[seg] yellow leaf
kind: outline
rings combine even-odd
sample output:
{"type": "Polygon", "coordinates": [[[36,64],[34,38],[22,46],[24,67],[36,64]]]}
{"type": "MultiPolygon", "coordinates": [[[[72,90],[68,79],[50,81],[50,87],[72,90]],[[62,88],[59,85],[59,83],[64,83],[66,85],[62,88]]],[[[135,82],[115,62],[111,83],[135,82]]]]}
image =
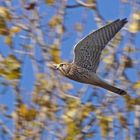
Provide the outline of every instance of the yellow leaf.
{"type": "Polygon", "coordinates": [[[101,129],[101,133],[103,137],[106,137],[108,135],[109,131],[109,123],[113,123],[112,122],[114,118],[113,116],[104,116],[100,114],[96,117],[99,119],[99,124],[101,129]]]}
{"type": "Polygon", "coordinates": [[[91,132],[86,134],[87,138],[93,138],[93,136],[97,133],[95,132],[91,132]]]}
{"type": "Polygon", "coordinates": [[[50,50],[51,58],[52,56],[52,61],[56,63],[60,63],[61,61],[60,56],[60,54],[61,56],[60,51],[57,45],[53,45],[50,50]]]}
{"type": "Polygon", "coordinates": [[[12,36],[9,35],[5,37],[5,43],[10,46],[12,46],[13,43],[12,36]]]}
{"type": "Polygon", "coordinates": [[[13,111],[11,115],[11,117],[15,120],[17,120],[18,119],[18,115],[16,111],[13,111]]]}
{"type": "Polygon", "coordinates": [[[18,111],[19,116],[20,116],[25,119],[25,120],[30,121],[34,120],[37,114],[37,111],[33,108],[29,109],[31,108],[29,108],[24,104],[20,104],[18,111]]]}
{"type": "Polygon", "coordinates": [[[35,119],[37,114],[37,111],[33,108],[29,109],[28,108],[28,112],[26,118],[27,121],[31,121],[35,119]]]}
{"type": "Polygon", "coordinates": [[[43,78],[44,78],[44,74],[40,73],[39,72],[36,76],[37,79],[39,80],[43,78]]]}
{"type": "Polygon", "coordinates": [[[17,26],[13,26],[10,30],[11,35],[12,35],[21,31],[21,28],[17,26]]]}
{"type": "Polygon", "coordinates": [[[77,113],[77,108],[73,108],[73,109],[68,110],[66,113],[67,116],[71,118],[77,117],[76,116],[78,112],[77,113]]]}
{"type": "Polygon", "coordinates": [[[18,59],[17,61],[17,58],[13,55],[9,55],[2,63],[10,70],[14,70],[20,68],[20,63],[18,59]]]}
{"type": "Polygon", "coordinates": [[[0,17],[0,35],[8,35],[9,33],[9,31],[6,24],[5,19],[4,21],[3,17],[0,17]]]}
{"type": "Polygon", "coordinates": [[[127,128],[127,119],[123,116],[121,116],[123,115],[119,113],[118,115],[119,119],[120,122],[123,128],[127,128]]]}
{"type": "Polygon", "coordinates": [[[138,11],[132,14],[132,19],[135,20],[140,20],[140,11],[138,11]]]}
{"type": "Polygon", "coordinates": [[[2,76],[7,74],[7,72],[2,68],[0,68],[0,75],[2,76]]]}
{"type": "Polygon", "coordinates": [[[59,16],[55,16],[53,17],[52,17],[48,24],[49,26],[53,28],[54,27],[55,27],[60,24],[61,24],[62,20],[59,16]]]}
{"type": "Polygon", "coordinates": [[[120,44],[121,38],[121,33],[117,33],[112,42],[112,43],[114,46],[118,46],[119,42],[120,44]]]}
{"type": "Polygon", "coordinates": [[[121,60],[122,60],[123,63],[125,68],[131,68],[133,65],[131,58],[125,55],[123,55],[121,60]]]}
{"type": "Polygon", "coordinates": [[[82,32],[83,31],[83,27],[81,23],[77,23],[75,24],[75,28],[78,32],[82,32]]]}
{"type": "Polygon", "coordinates": [[[133,83],[133,88],[136,89],[140,89],[140,81],[137,81],[134,85],[133,83]]]}
{"type": "Polygon", "coordinates": [[[5,74],[6,79],[11,80],[15,79],[19,79],[21,75],[20,73],[20,69],[16,69],[11,72],[7,72],[6,76],[5,74]]]}
{"type": "Polygon", "coordinates": [[[55,0],[45,0],[48,5],[53,5],[55,2],[55,0]]]}
{"type": "MultiPolygon", "coordinates": [[[[36,79],[37,81],[35,86],[34,95],[38,95],[37,96],[40,94],[46,94],[46,91],[51,91],[52,90],[54,85],[53,86],[54,82],[52,81],[53,82],[48,82],[47,77],[43,74],[40,73],[36,75],[36,79]]],[[[41,103],[42,104],[43,103],[44,105],[45,101],[43,100],[47,100],[45,98],[41,99],[40,100],[38,96],[36,100],[36,96],[35,98],[35,102],[38,102],[40,104],[41,103]]],[[[45,97],[47,97],[46,95],[45,97]]]]}
{"type": "Polygon", "coordinates": [[[78,127],[76,122],[72,121],[72,122],[67,123],[67,135],[66,140],[74,140],[76,137],[80,132],[80,128],[78,127]]]}
{"type": "Polygon", "coordinates": [[[69,83],[64,83],[63,85],[63,89],[66,90],[68,90],[73,89],[73,85],[69,83]]]}
{"type": "Polygon", "coordinates": [[[108,135],[109,131],[109,121],[105,118],[102,117],[100,120],[101,133],[103,137],[106,137],[108,135]]]}
{"type": "Polygon", "coordinates": [[[1,5],[0,10],[0,16],[7,20],[11,20],[12,18],[12,17],[8,9],[9,8],[3,7],[1,5]]]}
{"type": "Polygon", "coordinates": [[[136,32],[140,31],[140,11],[136,11],[138,12],[133,13],[132,18],[132,23],[131,21],[128,27],[128,30],[132,33],[138,33],[136,32]]]}
{"type": "Polygon", "coordinates": [[[126,95],[124,96],[128,110],[131,110],[129,111],[133,110],[135,102],[134,98],[133,100],[132,97],[130,95],[126,95]]]}
{"type": "Polygon", "coordinates": [[[125,46],[124,51],[129,52],[127,53],[132,53],[136,51],[134,47],[128,44],[128,45],[125,46]]]}
{"type": "Polygon", "coordinates": [[[109,54],[109,51],[106,47],[102,52],[101,60],[103,57],[102,56],[109,54]]]}
{"type": "Polygon", "coordinates": [[[17,26],[15,27],[19,27],[17,28],[28,30],[28,29],[27,25],[20,23],[16,23],[17,26]]]}
{"type": "Polygon", "coordinates": [[[0,28],[7,28],[6,23],[4,19],[5,18],[0,17],[0,28]]]}
{"type": "Polygon", "coordinates": [[[61,117],[66,121],[64,122],[68,122],[66,123],[73,121],[73,119],[77,118],[78,116],[80,120],[81,114],[80,115],[81,112],[77,109],[80,107],[81,103],[81,101],[77,99],[69,98],[67,98],[66,101],[67,105],[67,109],[65,111],[64,115],[61,117]]]}
{"type": "Polygon", "coordinates": [[[111,64],[109,65],[113,64],[114,60],[114,56],[113,55],[110,55],[106,56],[104,59],[103,57],[103,62],[107,63],[105,64],[111,64]]]}
{"type": "Polygon", "coordinates": [[[64,114],[63,116],[62,114],[62,118],[65,122],[69,123],[67,122],[72,122],[73,120],[73,118],[71,118],[68,116],[66,115],[68,114],[64,114]]]}
{"type": "Polygon", "coordinates": [[[89,4],[92,4],[96,2],[96,0],[87,0],[88,5],[89,4]]]}
{"type": "Polygon", "coordinates": [[[135,105],[140,105],[140,97],[138,98],[136,98],[135,101],[135,105]]]}
{"type": "Polygon", "coordinates": [[[24,118],[25,118],[28,112],[27,106],[24,104],[20,104],[18,111],[19,115],[24,118]]]}
{"type": "Polygon", "coordinates": [[[82,115],[82,119],[83,119],[89,115],[91,111],[94,111],[95,109],[95,107],[90,103],[88,103],[82,107],[82,112],[81,110],[82,115]]]}
{"type": "Polygon", "coordinates": [[[2,76],[9,80],[18,79],[19,79],[21,74],[20,73],[20,63],[16,58],[15,56],[11,55],[10,56],[6,58],[2,61],[1,62],[0,72],[1,76],[2,76]]]}
{"type": "Polygon", "coordinates": [[[81,105],[81,101],[78,99],[68,98],[67,97],[66,102],[69,108],[75,108],[81,105]]]}
{"type": "MultiPolygon", "coordinates": [[[[96,117],[100,120],[103,120],[101,119],[108,121],[108,122],[112,122],[114,118],[113,116],[105,116],[99,115],[96,117]]],[[[97,114],[97,113],[96,112],[96,114],[97,114]]],[[[99,114],[100,114],[100,113],[99,112],[99,114]]]]}
{"type": "Polygon", "coordinates": [[[61,25],[57,27],[57,33],[59,34],[63,34],[65,30],[64,26],[61,26],[61,25]]]}
{"type": "Polygon", "coordinates": [[[131,33],[138,33],[136,32],[140,31],[140,21],[131,21],[133,22],[129,24],[128,29],[131,33]]]}

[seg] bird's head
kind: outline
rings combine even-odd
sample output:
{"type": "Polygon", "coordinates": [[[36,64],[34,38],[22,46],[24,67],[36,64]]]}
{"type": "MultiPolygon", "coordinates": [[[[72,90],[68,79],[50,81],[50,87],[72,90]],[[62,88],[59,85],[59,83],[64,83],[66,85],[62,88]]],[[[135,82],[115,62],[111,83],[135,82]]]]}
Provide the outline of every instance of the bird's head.
{"type": "Polygon", "coordinates": [[[60,71],[61,73],[65,75],[69,72],[70,68],[70,64],[68,63],[62,63],[58,64],[53,64],[53,65],[55,68],[56,69],[60,71]]]}

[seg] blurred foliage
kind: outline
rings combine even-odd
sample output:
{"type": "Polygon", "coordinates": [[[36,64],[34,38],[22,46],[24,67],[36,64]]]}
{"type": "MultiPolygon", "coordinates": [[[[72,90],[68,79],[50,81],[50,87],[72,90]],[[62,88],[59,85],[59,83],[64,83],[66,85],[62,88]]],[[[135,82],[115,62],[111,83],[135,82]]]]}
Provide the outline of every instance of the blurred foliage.
{"type": "Polygon", "coordinates": [[[59,140],[80,140],[93,139],[96,134],[100,134],[101,137],[105,139],[116,139],[117,136],[122,136],[114,128],[118,129],[123,132],[126,139],[130,138],[138,140],[140,132],[140,83],[139,54],[140,52],[139,47],[135,42],[138,37],[140,29],[140,3],[132,0],[121,0],[120,5],[120,12],[125,13],[125,5],[130,5],[131,11],[128,19],[128,23],[114,38],[103,51],[101,60],[102,65],[99,69],[99,73],[101,73],[104,78],[110,80],[110,82],[120,84],[129,94],[123,98],[115,95],[116,94],[109,95],[108,90],[105,94],[99,88],[81,87],[77,90],[77,86],[67,79],[67,80],[56,71],[48,66],[54,63],[59,63],[63,61],[62,55],[63,53],[63,49],[66,50],[70,46],[69,42],[69,38],[76,36],[75,41],[81,39],[84,32],[88,23],[89,11],[93,11],[93,21],[99,28],[110,21],[104,19],[99,10],[98,0],[75,0],[73,4],[68,4],[68,0],[52,0],[34,1],[30,2],[23,0],[19,1],[13,0],[2,0],[0,3],[0,27],[1,49],[0,62],[0,79],[1,85],[0,89],[1,93],[1,98],[5,98],[6,91],[15,98],[11,98],[13,106],[12,110],[7,100],[7,104],[0,102],[0,132],[1,130],[0,140],[4,135],[7,139],[20,140],[24,140],[31,139],[36,140],[51,139],[55,138],[59,140]],[[33,90],[24,89],[22,83],[27,84],[23,79],[31,74],[28,67],[23,73],[24,65],[27,61],[26,58],[29,58],[31,67],[33,68],[33,74],[35,77],[34,84],[30,83],[33,90]],[[82,8],[80,15],[72,15],[68,10],[77,9],[82,8]],[[133,81],[130,77],[133,77],[130,71],[127,75],[127,70],[134,70],[138,80],[133,81]],[[66,24],[67,22],[72,16],[79,16],[76,20],[66,24]],[[89,98],[84,94],[87,94],[89,88],[91,93],[89,98]],[[64,42],[66,46],[62,49],[61,47],[64,42]],[[130,113],[134,113],[134,117],[130,117],[130,113]],[[7,122],[14,123],[12,127],[7,122]],[[8,51],[7,55],[5,55],[4,51],[8,51]],[[133,130],[131,130],[133,125],[133,130]]]}
{"type": "Polygon", "coordinates": [[[136,11],[136,12],[132,14],[132,20],[130,25],[129,23],[129,31],[132,33],[138,33],[136,32],[140,31],[140,11],[136,11]]]}
{"type": "Polygon", "coordinates": [[[0,75],[4,77],[9,80],[19,79],[21,74],[20,71],[20,63],[14,55],[9,55],[8,57],[4,59],[4,57],[2,61],[1,60],[0,69],[0,75]]]}
{"type": "Polygon", "coordinates": [[[50,51],[51,57],[53,62],[58,63],[62,62],[61,61],[60,55],[62,55],[60,53],[59,46],[56,45],[58,44],[54,44],[53,46],[52,44],[50,51]]]}

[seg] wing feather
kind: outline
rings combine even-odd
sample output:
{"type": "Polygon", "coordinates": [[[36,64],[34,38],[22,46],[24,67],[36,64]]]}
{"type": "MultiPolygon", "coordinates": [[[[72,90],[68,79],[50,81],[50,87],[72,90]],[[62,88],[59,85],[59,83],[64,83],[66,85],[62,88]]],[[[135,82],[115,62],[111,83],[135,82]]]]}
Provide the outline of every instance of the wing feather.
{"type": "Polygon", "coordinates": [[[75,55],[74,60],[73,62],[79,66],[86,68],[91,71],[96,72],[96,70],[99,64],[100,58],[101,53],[104,48],[107,44],[115,35],[127,22],[127,20],[126,18],[121,20],[120,19],[116,20],[113,22],[91,33],[83,39],[75,46],[74,51],[75,55]]]}

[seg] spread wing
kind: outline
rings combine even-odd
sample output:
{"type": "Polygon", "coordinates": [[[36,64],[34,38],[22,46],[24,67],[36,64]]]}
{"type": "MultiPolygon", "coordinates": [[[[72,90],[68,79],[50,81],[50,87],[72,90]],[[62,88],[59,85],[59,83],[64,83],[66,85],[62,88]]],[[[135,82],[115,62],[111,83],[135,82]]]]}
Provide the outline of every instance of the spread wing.
{"type": "Polygon", "coordinates": [[[100,56],[102,51],[107,44],[115,35],[124,25],[126,22],[127,24],[127,19],[125,19],[119,20],[119,19],[103,27],[96,31],[91,33],[83,39],[75,46],[74,50],[75,56],[73,62],[74,63],[77,65],[87,69],[91,71],[96,72],[96,70],[99,64],[100,60],[100,56]]]}

